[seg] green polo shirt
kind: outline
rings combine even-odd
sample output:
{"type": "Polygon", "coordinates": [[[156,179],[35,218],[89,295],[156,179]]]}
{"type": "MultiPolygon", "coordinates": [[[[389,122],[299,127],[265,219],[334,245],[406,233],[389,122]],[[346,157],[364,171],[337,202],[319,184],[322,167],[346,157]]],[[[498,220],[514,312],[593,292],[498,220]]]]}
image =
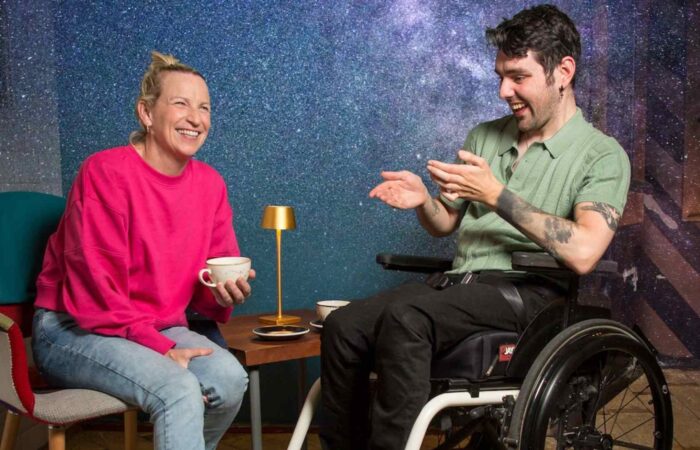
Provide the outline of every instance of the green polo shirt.
{"type": "MultiPolygon", "coordinates": [[[[630,178],[630,166],[628,157],[616,140],[600,132],[584,119],[581,110],[577,108],[575,115],[552,137],[544,142],[531,144],[514,172],[510,169],[517,157],[518,129],[516,120],[510,115],[497,120],[480,124],[469,133],[464,148],[485,159],[498,179],[511,191],[532,205],[552,215],[573,219],[574,205],[583,202],[604,202],[622,213],[626,201],[630,178]]],[[[457,210],[466,209],[458,229],[456,254],[453,263],[453,273],[490,269],[511,270],[511,254],[516,251],[544,251],[496,213],[479,202],[468,202],[462,199],[451,202],[443,197],[442,202],[457,210]]]]}

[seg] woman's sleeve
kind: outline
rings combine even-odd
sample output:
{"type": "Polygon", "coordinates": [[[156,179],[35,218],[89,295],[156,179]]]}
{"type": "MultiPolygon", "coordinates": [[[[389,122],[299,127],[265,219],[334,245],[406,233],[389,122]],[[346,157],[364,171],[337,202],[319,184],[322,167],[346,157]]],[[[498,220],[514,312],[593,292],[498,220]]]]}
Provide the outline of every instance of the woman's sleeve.
{"type": "Polygon", "coordinates": [[[161,334],[154,326],[155,318],[135,308],[129,297],[129,247],[126,197],[118,182],[107,171],[94,168],[89,159],[81,169],[70,196],[65,218],[65,244],[64,254],[66,270],[62,290],[62,295],[67,312],[71,314],[81,328],[99,334],[122,337],[138,343],[163,354],[174,346],[174,342],[161,334]]]}
{"type": "MultiPolygon", "coordinates": [[[[233,226],[233,213],[229,202],[225,184],[222,183],[221,190],[213,224],[211,242],[208,254],[208,258],[227,256],[240,256],[240,252],[233,226]]],[[[216,320],[218,322],[223,323],[228,322],[234,307],[223,307],[218,304],[215,299],[209,288],[198,282],[190,306],[196,312],[206,317],[216,320]]]]}

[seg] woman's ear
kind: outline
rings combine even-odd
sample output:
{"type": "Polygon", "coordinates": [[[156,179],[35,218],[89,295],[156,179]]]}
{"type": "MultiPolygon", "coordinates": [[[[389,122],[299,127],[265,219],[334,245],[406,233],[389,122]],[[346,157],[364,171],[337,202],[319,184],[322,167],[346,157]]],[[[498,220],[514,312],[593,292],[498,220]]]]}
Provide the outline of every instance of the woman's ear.
{"type": "Polygon", "coordinates": [[[140,122],[144,125],[145,128],[149,128],[152,124],[152,119],[149,107],[144,100],[140,100],[137,106],[137,109],[140,122]]]}

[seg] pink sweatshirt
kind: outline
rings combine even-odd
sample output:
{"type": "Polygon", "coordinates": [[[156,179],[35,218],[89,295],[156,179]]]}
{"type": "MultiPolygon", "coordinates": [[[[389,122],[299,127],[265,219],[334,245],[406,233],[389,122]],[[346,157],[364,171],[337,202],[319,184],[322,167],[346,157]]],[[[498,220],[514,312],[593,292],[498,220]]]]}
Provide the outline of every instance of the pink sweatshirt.
{"type": "Polygon", "coordinates": [[[144,161],[131,145],[94,153],[83,163],[70,192],[65,213],[56,232],[50,237],[37,283],[38,291],[35,306],[69,313],[83,329],[99,334],[126,338],[164,354],[175,344],[158,331],[165,328],[186,325],[185,310],[188,305],[201,314],[221,322],[227,321],[233,309],[219,306],[208,289],[198,282],[197,273],[211,257],[240,255],[232,223],[232,213],[223,179],[212,167],[192,159],[180,176],[172,177],[157,172],[144,161]]]}

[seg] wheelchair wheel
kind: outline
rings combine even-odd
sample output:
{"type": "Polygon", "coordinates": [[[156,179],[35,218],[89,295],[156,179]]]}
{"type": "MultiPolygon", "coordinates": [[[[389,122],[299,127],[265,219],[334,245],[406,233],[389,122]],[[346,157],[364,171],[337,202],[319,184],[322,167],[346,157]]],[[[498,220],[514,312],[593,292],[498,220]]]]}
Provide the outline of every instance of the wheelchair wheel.
{"type": "Polygon", "coordinates": [[[562,331],[547,345],[536,359],[526,376],[513,411],[505,441],[509,446],[521,449],[671,449],[673,424],[670,394],[662,372],[649,348],[634,332],[614,321],[595,319],[578,323],[562,331]]]}

